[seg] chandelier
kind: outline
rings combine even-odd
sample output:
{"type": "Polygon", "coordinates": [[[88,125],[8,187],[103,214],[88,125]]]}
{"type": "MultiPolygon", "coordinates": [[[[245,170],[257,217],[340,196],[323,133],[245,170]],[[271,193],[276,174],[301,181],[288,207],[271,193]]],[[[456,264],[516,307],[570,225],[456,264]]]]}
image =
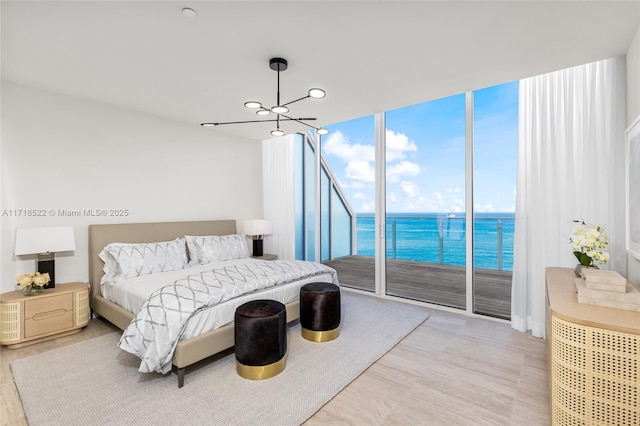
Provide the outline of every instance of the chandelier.
{"type": "Polygon", "coordinates": [[[276,103],[274,106],[268,107],[259,101],[251,100],[244,103],[244,106],[248,109],[254,110],[258,116],[264,116],[275,115],[275,118],[271,119],[219,122],[201,123],[201,125],[206,127],[233,124],[276,122],[276,128],[270,131],[272,136],[282,136],[286,134],[280,127],[280,123],[286,121],[294,121],[316,130],[317,134],[322,135],[329,133],[326,128],[317,127],[307,123],[306,121],[315,121],[317,118],[295,118],[288,115],[289,111],[289,105],[309,98],[316,99],[321,99],[325,97],[326,93],[323,89],[317,88],[312,88],[308,90],[307,95],[285,103],[281,103],[280,94],[280,72],[286,70],[288,66],[287,60],[280,58],[271,58],[269,62],[270,69],[277,72],[277,80],[276,103]]]}

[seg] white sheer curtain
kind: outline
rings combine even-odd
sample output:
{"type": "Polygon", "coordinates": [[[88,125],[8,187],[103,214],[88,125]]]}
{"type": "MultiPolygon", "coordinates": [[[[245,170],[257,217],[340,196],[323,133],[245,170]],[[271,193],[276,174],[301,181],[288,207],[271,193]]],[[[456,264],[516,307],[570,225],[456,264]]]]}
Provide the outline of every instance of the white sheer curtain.
{"type": "Polygon", "coordinates": [[[605,227],[610,237],[610,268],[626,274],[626,257],[624,245],[625,210],[624,154],[625,62],[622,56],[527,79],[520,81],[519,108],[519,144],[511,323],[513,328],[522,331],[531,330],[532,336],[545,337],[546,300],[545,285],[545,268],[551,266],[573,267],[577,262],[572,254],[569,240],[573,227],[572,220],[577,219],[605,227]]]}
{"type": "Polygon", "coordinates": [[[271,221],[273,229],[273,234],[265,238],[264,245],[264,252],[278,255],[278,259],[295,259],[295,242],[294,189],[294,134],[279,138],[263,141],[262,150],[263,192],[263,204],[264,218],[271,221]]]}

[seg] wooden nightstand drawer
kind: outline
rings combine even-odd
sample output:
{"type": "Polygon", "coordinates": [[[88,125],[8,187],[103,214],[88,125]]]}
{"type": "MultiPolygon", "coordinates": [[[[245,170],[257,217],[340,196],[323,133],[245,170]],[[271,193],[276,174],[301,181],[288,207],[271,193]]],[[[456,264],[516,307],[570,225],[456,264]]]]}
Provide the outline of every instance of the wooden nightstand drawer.
{"type": "Polygon", "coordinates": [[[31,300],[25,300],[24,304],[25,306],[25,319],[33,318],[35,314],[40,314],[52,311],[60,311],[58,310],[72,311],[73,307],[73,294],[69,293],[65,294],[57,295],[44,298],[39,298],[31,300]]]}
{"type": "Polygon", "coordinates": [[[66,293],[68,294],[53,295],[49,297],[40,298],[29,300],[25,300],[25,338],[46,334],[73,327],[74,326],[73,311],[73,293],[66,293]]]}
{"type": "Polygon", "coordinates": [[[73,311],[67,311],[63,309],[55,310],[36,314],[30,319],[25,319],[25,338],[48,334],[57,332],[61,330],[73,328],[74,322],[73,311]]]}

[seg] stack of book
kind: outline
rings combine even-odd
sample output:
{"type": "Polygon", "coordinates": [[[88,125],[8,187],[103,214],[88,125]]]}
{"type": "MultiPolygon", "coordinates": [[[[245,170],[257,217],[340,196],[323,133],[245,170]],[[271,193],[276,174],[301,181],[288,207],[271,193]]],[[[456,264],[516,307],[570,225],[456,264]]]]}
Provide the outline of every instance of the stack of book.
{"type": "Polygon", "coordinates": [[[580,278],[576,279],[576,286],[578,294],[578,303],[587,304],[640,312],[640,290],[617,272],[604,270],[583,268],[582,273],[584,279],[580,278]]]}

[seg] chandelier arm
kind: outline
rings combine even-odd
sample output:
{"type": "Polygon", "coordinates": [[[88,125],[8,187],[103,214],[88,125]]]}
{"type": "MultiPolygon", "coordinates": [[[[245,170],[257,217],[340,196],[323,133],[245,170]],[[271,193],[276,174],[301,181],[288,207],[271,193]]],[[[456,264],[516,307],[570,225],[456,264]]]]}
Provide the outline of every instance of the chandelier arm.
{"type": "MultiPolygon", "coordinates": [[[[225,122],[205,123],[201,123],[201,126],[214,126],[230,124],[237,124],[252,123],[271,122],[275,122],[279,119],[271,119],[269,120],[255,120],[239,121],[225,122]]],[[[306,121],[313,120],[317,120],[317,118],[288,118],[282,119],[281,117],[280,121],[293,121],[308,120],[306,121]]]]}
{"type": "Polygon", "coordinates": [[[300,98],[283,104],[282,106],[286,106],[294,103],[305,99],[310,98],[310,95],[306,95],[306,96],[300,98]]]}
{"type": "Polygon", "coordinates": [[[318,130],[320,129],[318,128],[313,126],[307,123],[306,123],[300,119],[289,117],[283,114],[280,114],[284,117],[290,120],[292,120],[302,124],[313,129],[318,130]]]}

